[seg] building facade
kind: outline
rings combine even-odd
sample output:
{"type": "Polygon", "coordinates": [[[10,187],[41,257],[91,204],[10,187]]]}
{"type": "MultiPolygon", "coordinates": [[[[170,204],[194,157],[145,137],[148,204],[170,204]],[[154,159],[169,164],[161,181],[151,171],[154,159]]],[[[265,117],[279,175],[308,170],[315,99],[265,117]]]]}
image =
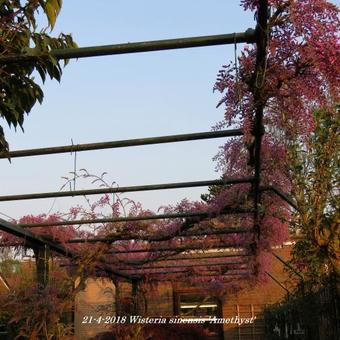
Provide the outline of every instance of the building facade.
{"type": "MultiPolygon", "coordinates": [[[[154,285],[144,292],[143,308],[141,313],[143,317],[164,318],[168,319],[176,317],[185,318],[193,318],[211,320],[204,325],[209,329],[210,339],[215,340],[219,339],[228,340],[264,340],[265,326],[263,311],[267,306],[277,303],[283,299],[287,292],[283,287],[289,276],[284,269],[284,265],[274,257],[269,274],[282,284],[282,286],[268,275],[268,281],[257,285],[240,290],[236,293],[226,294],[222,296],[206,296],[204,289],[165,282],[154,285]]],[[[132,286],[127,283],[119,283],[117,287],[109,280],[89,279],[85,290],[79,293],[75,302],[75,332],[77,340],[86,340],[99,333],[108,330],[110,325],[93,321],[108,314],[113,316],[119,308],[118,301],[132,301],[132,286]],[[87,321],[92,316],[92,322],[87,321]]],[[[290,247],[282,247],[273,250],[276,254],[285,259],[289,259],[290,247]]],[[[124,316],[124,311],[120,310],[119,314],[124,316]]],[[[156,326],[162,328],[162,323],[156,326]]]]}

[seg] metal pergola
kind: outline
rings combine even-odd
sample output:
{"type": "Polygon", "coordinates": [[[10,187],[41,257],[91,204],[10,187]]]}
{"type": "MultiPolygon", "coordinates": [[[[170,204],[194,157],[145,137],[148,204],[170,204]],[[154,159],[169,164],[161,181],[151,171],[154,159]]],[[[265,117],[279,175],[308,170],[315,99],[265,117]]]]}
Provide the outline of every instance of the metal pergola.
{"type": "MultiPolygon", "coordinates": [[[[248,156],[255,160],[252,177],[236,178],[228,178],[187,182],[152,184],[111,188],[103,188],[62,192],[47,192],[0,196],[0,201],[10,201],[118,193],[175,189],[182,188],[214,186],[230,186],[243,183],[250,184],[253,197],[253,208],[248,208],[227,206],[217,213],[203,211],[109,218],[103,218],[23,224],[16,225],[0,218],[0,229],[24,240],[25,246],[34,249],[37,261],[42,258],[39,254],[46,253],[47,249],[72,260],[77,259],[80,255],[75,251],[52,240],[45,236],[38,235],[31,231],[38,227],[51,227],[88,224],[111,223],[168,219],[183,219],[182,227],[174,234],[165,236],[133,234],[127,235],[120,233],[109,237],[79,238],[67,240],[66,244],[91,244],[99,242],[112,245],[104,259],[96,266],[115,278],[124,279],[134,284],[144,278],[144,274],[148,273],[153,276],[161,275],[160,280],[166,279],[167,275],[180,274],[201,266],[207,266],[204,272],[194,274],[204,277],[213,276],[220,269],[220,276],[228,277],[228,269],[233,268],[229,278],[246,277],[249,260],[256,252],[256,244],[261,234],[260,221],[261,217],[259,209],[262,192],[271,191],[296,208],[293,200],[275,187],[261,187],[261,143],[264,132],[263,120],[264,102],[262,98],[263,82],[265,75],[268,32],[268,0],[260,0],[256,28],[237,33],[176,39],[132,43],[56,50],[52,50],[51,54],[58,60],[154,51],[243,43],[256,43],[257,49],[255,71],[253,75],[255,84],[253,94],[256,111],[252,133],[254,138],[254,153],[248,156]],[[227,227],[216,230],[207,230],[191,231],[191,229],[200,222],[229,214],[251,214],[254,223],[252,228],[236,227],[227,227]],[[250,233],[254,235],[252,244],[236,244],[217,241],[207,247],[203,247],[201,238],[250,233]],[[150,241],[149,247],[125,250],[118,242],[131,240],[150,241]],[[149,259],[137,263],[132,260],[123,263],[119,260],[122,254],[139,254],[149,255],[149,259]],[[196,245],[164,245],[160,243],[185,238],[192,238],[198,241],[196,245]],[[191,264],[186,263],[190,259],[191,264]]],[[[8,154],[0,153],[1,159],[38,156],[52,154],[130,147],[220,138],[238,137],[244,135],[241,129],[215,131],[124,140],[85,144],[69,145],[12,151],[8,154]]],[[[45,57],[28,54],[22,55],[0,56],[0,64],[23,63],[45,57]]]]}

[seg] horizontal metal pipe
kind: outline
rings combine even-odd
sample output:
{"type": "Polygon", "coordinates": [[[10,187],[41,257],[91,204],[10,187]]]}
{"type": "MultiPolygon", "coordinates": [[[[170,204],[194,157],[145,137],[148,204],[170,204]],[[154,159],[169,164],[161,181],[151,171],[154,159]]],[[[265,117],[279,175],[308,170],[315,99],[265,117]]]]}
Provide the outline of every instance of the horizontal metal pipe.
{"type": "Polygon", "coordinates": [[[231,254],[226,254],[221,252],[220,254],[206,254],[204,253],[199,256],[192,256],[195,254],[189,254],[185,256],[172,255],[168,255],[165,257],[139,261],[133,261],[121,260],[117,259],[114,261],[110,261],[106,260],[106,264],[117,265],[121,264],[124,265],[129,265],[133,266],[138,265],[144,265],[152,263],[157,263],[185,261],[199,261],[213,259],[228,259],[249,257],[253,256],[244,252],[236,254],[237,253],[231,254]]]}
{"type": "MultiPolygon", "coordinates": [[[[187,48],[219,45],[239,43],[255,43],[255,29],[249,29],[245,31],[246,32],[206,36],[190,37],[184,38],[161,40],[138,42],[110,45],[86,47],[75,48],[57,49],[51,51],[51,54],[57,59],[67,59],[91,57],[110,55],[156,51],[187,48]]],[[[33,55],[33,53],[28,52],[28,54],[0,56],[0,64],[17,63],[32,61],[45,57],[47,55],[33,55]]]]}
{"type": "MultiPolygon", "coordinates": [[[[195,272],[195,277],[225,277],[236,278],[240,277],[249,276],[249,270],[244,270],[239,272],[233,273],[216,273],[216,274],[204,272],[200,273],[195,272]]],[[[144,275],[152,276],[163,275],[168,275],[177,274],[184,273],[182,274],[189,272],[189,270],[185,269],[175,269],[177,270],[164,271],[149,273],[143,274],[131,275],[132,278],[140,278],[144,275]]]]}
{"type": "Polygon", "coordinates": [[[200,140],[218,138],[227,137],[242,136],[244,132],[240,129],[232,129],[230,130],[214,131],[185,134],[172,135],[155,137],[150,137],[133,139],[113,141],[70,145],[50,147],[30,149],[18,150],[11,151],[8,153],[0,153],[0,157],[5,159],[23,157],[44,155],[64,153],[77,152],[95,150],[109,149],[127,147],[148,145],[178,142],[200,140]]]}
{"type": "MultiPolygon", "coordinates": [[[[123,266],[115,267],[119,270],[125,271],[146,270],[157,269],[178,268],[185,268],[196,267],[209,266],[207,267],[216,266],[226,266],[247,265],[247,263],[240,261],[229,262],[231,261],[227,262],[205,263],[196,263],[184,264],[182,263],[178,264],[162,265],[156,266],[158,265],[140,266],[134,266],[129,268],[127,267],[121,267],[123,266]]],[[[77,264],[71,263],[69,264],[62,264],[59,266],[63,267],[74,266],[78,266],[77,264]]],[[[117,263],[112,262],[104,262],[108,265],[117,265],[117,263]]],[[[248,269],[246,268],[242,268],[238,267],[237,269],[248,269]]],[[[230,268],[230,270],[234,270],[234,268],[230,268]]]]}
{"type": "Polygon", "coordinates": [[[41,199],[50,198],[83,196],[104,194],[111,193],[118,193],[133,192],[148,191],[157,190],[174,189],[194,187],[199,187],[217,185],[224,185],[244,183],[250,183],[253,178],[251,177],[244,177],[246,178],[225,179],[197,181],[187,182],[167,183],[146,185],[118,187],[102,188],[82,190],[78,190],[62,192],[52,192],[38,193],[26,194],[8,195],[0,196],[0,201],[11,201],[24,200],[41,199]]]}
{"type": "Polygon", "coordinates": [[[179,261],[192,261],[212,259],[236,258],[250,257],[251,255],[243,252],[244,253],[232,254],[227,254],[223,253],[219,254],[204,254],[200,256],[191,256],[195,254],[188,254],[190,255],[180,257],[176,255],[170,255],[165,258],[162,257],[158,259],[141,260],[141,261],[135,260],[137,261],[130,261],[124,260],[122,261],[118,259],[115,260],[117,261],[110,262],[106,261],[106,263],[114,264],[135,265],[140,265],[152,263],[157,263],[170,262],[170,263],[174,261],[178,262],[179,261]]]}
{"type": "MultiPolygon", "coordinates": [[[[170,256],[164,259],[163,258],[158,260],[159,259],[157,259],[152,262],[166,262],[171,261],[190,260],[211,259],[220,258],[224,258],[245,257],[249,257],[253,255],[244,252],[240,253],[234,253],[228,254],[221,252],[220,253],[208,254],[204,253],[199,256],[191,256],[194,255],[200,255],[198,254],[189,254],[185,256],[181,256],[181,257],[174,255],[175,256],[170,256]]],[[[126,261],[123,262],[126,263],[126,261]]]]}
{"type": "MultiPolygon", "coordinates": [[[[249,278],[249,273],[239,273],[237,274],[218,274],[220,275],[212,274],[199,274],[198,276],[201,278],[205,278],[209,279],[211,277],[217,277],[225,283],[229,282],[229,284],[233,280],[237,280],[243,278],[249,278]],[[225,281],[228,280],[227,282],[225,281]]],[[[179,277],[173,278],[161,278],[157,277],[153,278],[148,277],[148,282],[153,281],[157,283],[162,282],[170,282],[175,281],[176,283],[181,282],[183,281],[184,279],[186,284],[188,280],[187,277],[182,277],[184,278],[179,277]]],[[[144,279],[141,277],[136,276],[136,278],[140,279],[144,279]]],[[[160,274],[165,275],[165,272],[160,274]]],[[[182,272],[178,272],[179,275],[182,272]]]]}
{"type": "MultiPolygon", "coordinates": [[[[218,262],[214,263],[210,262],[211,263],[198,263],[182,264],[184,263],[179,264],[152,266],[134,266],[129,268],[118,266],[119,270],[127,271],[136,270],[144,270],[157,269],[178,268],[200,267],[209,266],[207,267],[214,266],[227,266],[240,265],[244,265],[248,264],[242,261],[227,262],[223,261],[225,262],[218,262]]],[[[239,268],[242,269],[244,268],[239,268]]]]}
{"type": "Polygon", "coordinates": [[[123,254],[144,253],[165,252],[175,252],[179,253],[181,252],[193,250],[210,251],[213,249],[228,249],[229,252],[231,248],[232,249],[243,250],[247,247],[247,244],[214,244],[205,249],[203,245],[194,245],[166,247],[161,247],[148,249],[144,249],[114,250],[112,249],[108,251],[108,254],[123,254]]]}
{"type": "Polygon", "coordinates": [[[137,234],[133,235],[122,236],[122,235],[106,237],[100,237],[84,239],[80,238],[72,239],[65,242],[67,243],[93,243],[100,242],[111,243],[116,241],[129,240],[143,240],[152,242],[163,241],[176,238],[181,238],[202,236],[215,235],[237,234],[244,233],[252,232],[252,230],[245,228],[227,228],[229,229],[220,230],[204,231],[192,233],[188,233],[175,235],[165,236],[164,237],[160,236],[141,236],[137,234]]]}
{"type": "Polygon", "coordinates": [[[22,224],[18,224],[23,228],[45,227],[56,226],[79,225],[87,224],[110,223],[128,222],[135,221],[154,220],[163,219],[186,218],[213,218],[223,214],[239,214],[248,213],[254,211],[251,209],[243,209],[239,208],[237,209],[233,209],[221,211],[219,214],[210,212],[203,211],[199,212],[176,213],[170,214],[163,214],[144,216],[133,216],[125,217],[109,218],[89,219],[68,221],[46,222],[36,223],[22,224]]]}

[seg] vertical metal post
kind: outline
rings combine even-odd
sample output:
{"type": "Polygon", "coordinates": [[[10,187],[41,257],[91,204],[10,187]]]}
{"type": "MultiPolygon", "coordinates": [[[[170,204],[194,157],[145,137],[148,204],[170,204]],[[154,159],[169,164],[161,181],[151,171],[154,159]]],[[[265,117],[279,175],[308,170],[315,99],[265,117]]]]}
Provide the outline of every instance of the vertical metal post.
{"type": "Polygon", "coordinates": [[[139,311],[138,294],[138,280],[136,279],[132,279],[132,298],[133,302],[132,309],[132,314],[134,315],[138,315],[139,311]]]}
{"type": "Polygon", "coordinates": [[[36,273],[37,281],[39,288],[43,289],[47,285],[49,276],[49,268],[50,250],[49,246],[45,245],[42,245],[37,247],[33,248],[36,264],[36,273]]]}
{"type": "Polygon", "coordinates": [[[115,312],[116,316],[121,316],[122,311],[121,304],[121,291],[120,287],[119,280],[115,280],[114,282],[115,288],[115,312]]]}

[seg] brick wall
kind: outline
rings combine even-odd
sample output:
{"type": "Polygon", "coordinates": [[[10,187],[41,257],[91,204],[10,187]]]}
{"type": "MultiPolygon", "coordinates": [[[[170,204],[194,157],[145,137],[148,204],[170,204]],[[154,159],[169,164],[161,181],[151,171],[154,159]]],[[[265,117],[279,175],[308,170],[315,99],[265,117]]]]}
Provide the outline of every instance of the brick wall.
{"type": "MultiPolygon", "coordinates": [[[[221,300],[222,309],[220,317],[229,318],[238,316],[240,318],[254,318],[254,323],[240,326],[233,324],[223,324],[224,340],[262,340],[264,335],[264,328],[263,311],[266,306],[276,303],[284,298],[286,291],[275,282],[268,276],[266,282],[250,288],[243,289],[236,294],[227,295],[221,300]]],[[[183,293],[202,294],[203,290],[181,285],[175,285],[173,289],[171,284],[162,283],[155,288],[150,293],[146,295],[148,303],[147,316],[169,316],[174,315],[174,301],[173,297],[175,293],[183,293]]],[[[272,267],[267,271],[282,283],[288,279],[288,275],[284,270],[284,265],[279,261],[273,257],[272,262],[272,267]]],[[[285,259],[289,258],[290,251],[289,247],[273,249],[276,254],[285,259]]]]}
{"type": "MultiPolygon", "coordinates": [[[[263,311],[266,306],[272,304],[279,302],[286,294],[285,290],[276,283],[268,276],[267,282],[258,285],[254,287],[244,289],[235,294],[227,294],[221,301],[221,313],[220,317],[229,318],[238,316],[240,318],[256,318],[254,323],[240,326],[233,324],[224,324],[223,328],[224,340],[263,340],[264,328],[263,311]]],[[[76,317],[75,324],[77,340],[85,340],[97,333],[106,329],[101,325],[90,325],[82,324],[83,318],[86,314],[98,315],[98,306],[113,304],[115,291],[114,286],[110,281],[101,281],[89,279],[85,291],[78,294],[76,301],[76,317]],[[105,289],[109,287],[114,294],[105,294],[105,289]]],[[[183,292],[201,295],[204,291],[183,285],[172,285],[168,283],[163,283],[150,287],[150,291],[144,294],[147,302],[146,311],[146,316],[161,316],[165,317],[174,315],[174,294],[183,292]]],[[[288,277],[284,270],[283,264],[273,257],[272,266],[268,271],[283,284],[288,277]]],[[[117,291],[121,299],[128,298],[131,300],[132,289],[131,284],[123,282],[119,282],[117,291]]],[[[280,248],[273,251],[286,260],[289,258],[290,248],[280,248]]]]}
{"type": "MultiPolygon", "coordinates": [[[[266,306],[276,303],[283,299],[286,293],[286,291],[276,283],[268,276],[267,281],[254,287],[245,289],[240,291],[236,294],[225,296],[222,303],[223,307],[223,318],[229,318],[235,316],[246,318],[256,317],[255,322],[252,324],[243,325],[239,326],[234,324],[224,324],[224,340],[262,340],[264,335],[264,328],[263,311],[266,306]]],[[[282,283],[288,279],[288,275],[284,270],[283,264],[273,257],[272,266],[268,272],[271,274],[282,283]]],[[[290,248],[280,248],[273,251],[282,258],[289,259],[290,248]]]]}
{"type": "Polygon", "coordinates": [[[98,322],[94,320],[99,318],[100,316],[115,315],[115,307],[114,303],[115,299],[115,287],[111,280],[105,279],[91,279],[91,278],[86,281],[86,285],[85,289],[77,294],[75,302],[75,335],[77,340],[86,340],[99,333],[104,332],[107,328],[103,321],[98,322]]]}
{"type": "Polygon", "coordinates": [[[159,317],[160,316],[165,317],[174,315],[173,296],[173,289],[171,283],[163,283],[153,287],[149,292],[145,294],[145,296],[147,303],[147,316],[155,316],[159,317]]]}

